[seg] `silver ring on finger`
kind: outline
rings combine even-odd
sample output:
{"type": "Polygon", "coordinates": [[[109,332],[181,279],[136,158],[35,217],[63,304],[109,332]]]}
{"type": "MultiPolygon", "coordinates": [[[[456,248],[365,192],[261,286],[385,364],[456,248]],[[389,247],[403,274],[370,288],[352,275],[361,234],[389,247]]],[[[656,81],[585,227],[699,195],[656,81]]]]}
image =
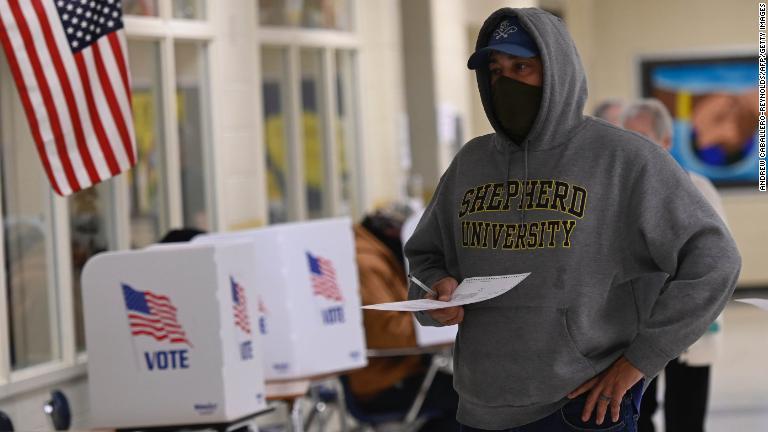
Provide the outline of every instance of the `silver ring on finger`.
{"type": "Polygon", "coordinates": [[[612,399],[612,397],[608,395],[602,394],[600,394],[599,399],[601,401],[610,402],[612,399]]]}

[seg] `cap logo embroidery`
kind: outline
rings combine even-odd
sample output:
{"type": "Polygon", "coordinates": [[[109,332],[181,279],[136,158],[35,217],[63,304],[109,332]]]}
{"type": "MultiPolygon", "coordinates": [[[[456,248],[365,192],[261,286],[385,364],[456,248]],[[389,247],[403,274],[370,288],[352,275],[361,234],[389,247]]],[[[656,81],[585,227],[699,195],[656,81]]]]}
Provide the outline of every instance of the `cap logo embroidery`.
{"type": "Polygon", "coordinates": [[[517,32],[517,27],[510,24],[510,22],[505,20],[500,24],[498,28],[494,33],[494,37],[496,40],[508,37],[510,33],[517,32]]]}

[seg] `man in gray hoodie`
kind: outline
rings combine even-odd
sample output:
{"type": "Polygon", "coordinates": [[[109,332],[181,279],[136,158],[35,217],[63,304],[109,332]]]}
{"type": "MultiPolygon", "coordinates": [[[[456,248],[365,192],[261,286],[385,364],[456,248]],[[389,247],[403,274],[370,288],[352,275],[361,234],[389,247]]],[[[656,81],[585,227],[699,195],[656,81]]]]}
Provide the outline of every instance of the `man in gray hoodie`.
{"type": "MultiPolygon", "coordinates": [[[[582,114],[587,94],[585,74],[573,42],[561,20],[541,10],[504,8],[493,13],[482,26],[469,67],[475,71],[483,105],[495,133],[475,138],[462,148],[441,178],[434,195],[405,250],[414,276],[437,291],[440,300],[449,300],[459,281],[468,277],[532,272],[522,284],[501,296],[481,303],[416,314],[421,325],[459,325],[454,357],[454,385],[460,397],[457,419],[469,430],[563,431],[568,430],[634,431],[642,385],[701,336],[724,307],[735,286],[741,263],[736,246],[720,218],[694,187],[686,174],[665,151],[645,138],[582,114]],[[656,277],[666,281],[649,314],[641,311],[638,279],[656,277]]],[[[423,297],[418,287],[410,286],[409,298],[423,297]]]]}

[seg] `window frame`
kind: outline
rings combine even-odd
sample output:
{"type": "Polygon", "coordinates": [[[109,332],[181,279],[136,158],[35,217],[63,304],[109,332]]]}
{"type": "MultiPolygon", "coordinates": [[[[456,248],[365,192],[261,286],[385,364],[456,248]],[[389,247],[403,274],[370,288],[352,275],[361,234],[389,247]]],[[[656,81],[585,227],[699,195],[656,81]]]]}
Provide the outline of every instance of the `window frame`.
{"type": "MultiPolygon", "coordinates": [[[[11,337],[10,314],[0,321],[0,390],[4,390],[9,385],[25,380],[30,376],[40,375],[75,363],[75,349],[74,320],[72,300],[71,268],[63,268],[60,261],[62,246],[66,257],[63,262],[71,262],[70,251],[66,248],[69,244],[69,221],[65,199],[57,196],[49,186],[47,178],[43,179],[45,190],[41,197],[45,215],[45,239],[51,244],[46,247],[47,284],[45,288],[48,293],[49,313],[51,320],[51,351],[53,356],[51,360],[14,370],[11,363],[10,348],[11,337]],[[61,285],[56,284],[56,280],[67,280],[61,285]],[[64,341],[71,339],[71,346],[64,341]],[[61,237],[55,236],[58,232],[62,233],[61,237]],[[60,218],[64,211],[64,219],[60,218]],[[63,222],[64,230],[60,226],[63,222]]],[[[18,95],[12,75],[3,75],[0,88],[3,107],[17,101],[18,95]]],[[[7,271],[4,263],[0,270],[0,310],[7,311],[10,306],[8,300],[7,271]]],[[[3,199],[0,199],[0,262],[5,263],[6,259],[3,199]]],[[[12,140],[4,130],[0,135],[1,140],[12,140]]],[[[39,165],[34,169],[43,169],[39,165]]],[[[42,170],[38,175],[43,176],[42,170]]],[[[3,191],[0,187],[0,196],[3,191]]]]}
{"type": "MultiPolygon", "coordinates": [[[[183,220],[178,124],[176,98],[175,42],[202,42],[205,46],[202,60],[206,65],[204,85],[209,106],[205,108],[203,118],[205,134],[203,138],[204,168],[206,183],[206,207],[211,230],[219,230],[221,220],[217,203],[217,183],[215,154],[213,150],[216,123],[214,116],[216,104],[215,89],[216,81],[215,68],[210,65],[216,49],[215,12],[212,0],[205,1],[205,19],[174,18],[172,0],[158,0],[159,16],[151,17],[124,15],[123,20],[127,40],[145,40],[158,42],[160,49],[161,121],[163,125],[164,183],[167,211],[166,224],[171,227],[182,226],[183,220]]],[[[87,372],[87,352],[77,352],[76,344],[69,205],[68,198],[62,198],[48,188],[48,237],[51,242],[49,285],[48,290],[54,294],[50,301],[57,309],[54,319],[56,329],[53,352],[60,355],[50,361],[16,370],[11,370],[10,353],[10,326],[8,316],[0,321],[0,400],[84,376],[87,372]]],[[[112,222],[108,235],[111,250],[128,250],[131,243],[129,184],[124,174],[109,180],[109,197],[112,222]]],[[[4,264],[0,269],[0,310],[9,310],[6,281],[6,269],[4,264]]],[[[4,94],[17,99],[17,92],[10,74],[0,84],[4,94]]],[[[0,229],[0,262],[5,262],[4,229],[0,229]]],[[[0,201],[0,226],[3,222],[2,199],[0,201]]]]}
{"type": "MultiPolygon", "coordinates": [[[[343,125],[349,141],[345,147],[352,186],[348,216],[357,219],[362,215],[366,192],[364,180],[360,174],[362,164],[364,147],[360,109],[360,75],[359,56],[362,44],[358,29],[359,17],[358,0],[350,0],[351,30],[320,29],[284,26],[263,26],[259,24],[257,4],[255,21],[257,28],[257,57],[259,80],[259,98],[263,102],[261,68],[262,50],[266,48],[283,50],[285,56],[287,105],[284,110],[286,137],[287,176],[285,201],[287,209],[288,222],[308,220],[303,132],[300,120],[302,116],[301,87],[301,51],[305,49],[318,49],[320,53],[321,72],[320,83],[320,116],[322,127],[324,176],[323,184],[329,191],[323,194],[323,217],[343,216],[342,185],[338,174],[338,143],[335,138],[335,115],[338,106],[336,85],[337,67],[336,57],[338,52],[349,52],[351,56],[352,85],[345,85],[344,90],[352,90],[352,94],[344,97],[349,113],[343,125]]],[[[260,105],[258,123],[261,132],[257,140],[262,152],[266,152],[267,144],[264,135],[265,124],[260,105]]],[[[268,172],[264,162],[263,173],[268,172]]],[[[266,198],[265,209],[269,205],[266,198]]]]}

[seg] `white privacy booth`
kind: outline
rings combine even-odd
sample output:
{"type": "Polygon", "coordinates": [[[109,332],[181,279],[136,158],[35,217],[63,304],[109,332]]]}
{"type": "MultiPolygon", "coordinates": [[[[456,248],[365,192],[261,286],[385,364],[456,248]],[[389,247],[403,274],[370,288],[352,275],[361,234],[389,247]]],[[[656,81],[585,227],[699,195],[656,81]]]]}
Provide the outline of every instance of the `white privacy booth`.
{"type": "Polygon", "coordinates": [[[362,317],[352,224],[350,218],[337,218],[297,223],[280,224],[257,229],[226,233],[200,235],[192,241],[198,244],[226,244],[233,241],[247,240],[253,244],[256,255],[250,264],[256,275],[260,295],[259,330],[264,341],[264,356],[265,376],[267,380],[283,380],[323,375],[367,366],[365,338],[362,317]]]}
{"type": "MultiPolygon", "coordinates": [[[[454,342],[458,331],[458,325],[438,327],[421,326],[414,317],[414,322],[417,344],[423,347],[437,345],[448,344],[454,342]]],[[[401,232],[401,240],[404,245],[413,234],[424,212],[424,209],[411,215],[404,223],[401,232]]],[[[410,272],[409,267],[406,257],[406,272],[410,272]]]]}
{"type": "Polygon", "coordinates": [[[160,245],[142,250],[102,253],[88,261],[83,273],[83,296],[87,342],[91,427],[107,428],[215,423],[236,420],[266,408],[262,359],[262,342],[257,323],[257,275],[253,267],[255,251],[251,243],[233,243],[219,245],[191,244],[160,245]]]}

